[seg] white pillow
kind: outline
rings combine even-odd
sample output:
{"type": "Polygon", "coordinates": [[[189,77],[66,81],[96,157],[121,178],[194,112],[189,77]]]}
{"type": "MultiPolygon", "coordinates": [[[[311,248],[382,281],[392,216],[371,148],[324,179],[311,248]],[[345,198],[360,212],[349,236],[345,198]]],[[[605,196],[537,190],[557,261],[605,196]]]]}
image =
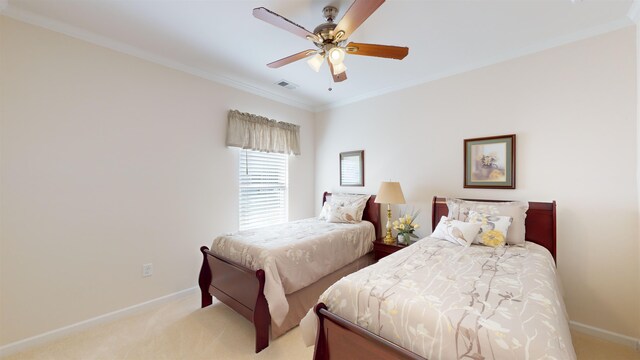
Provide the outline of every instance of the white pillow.
{"type": "Polygon", "coordinates": [[[525,240],[525,225],[526,213],[528,209],[528,202],[519,201],[509,202],[492,202],[468,201],[459,199],[447,198],[447,204],[449,211],[448,218],[464,221],[466,221],[471,210],[481,213],[492,215],[508,216],[512,218],[512,224],[506,240],[507,244],[514,245],[524,246],[525,240]]]}
{"type": "Polygon", "coordinates": [[[469,223],[481,224],[481,228],[473,243],[494,247],[504,246],[506,242],[508,231],[513,219],[511,217],[486,214],[475,212],[477,211],[470,211],[467,219],[469,223]]]}
{"type": "Polygon", "coordinates": [[[464,222],[457,220],[448,219],[446,216],[442,216],[436,228],[433,232],[431,236],[432,237],[449,241],[455,244],[465,246],[470,246],[473,241],[480,230],[481,225],[479,224],[464,222]]]}
{"type": "Polygon", "coordinates": [[[331,197],[331,207],[340,206],[355,207],[357,211],[356,214],[356,221],[358,222],[362,220],[363,215],[366,204],[370,197],[370,195],[362,194],[354,194],[338,193],[334,193],[331,197]]]}
{"type": "Polygon", "coordinates": [[[332,195],[326,195],[325,199],[325,203],[329,203],[330,205],[331,201],[332,195]]]}
{"type": "Polygon", "coordinates": [[[328,217],[330,210],[330,204],[327,200],[327,202],[325,202],[322,208],[321,212],[318,217],[318,220],[325,220],[325,222],[328,218],[328,217]]]}
{"type": "Polygon", "coordinates": [[[338,223],[358,223],[357,216],[358,208],[351,206],[334,206],[332,205],[328,214],[327,222],[338,223]]]}

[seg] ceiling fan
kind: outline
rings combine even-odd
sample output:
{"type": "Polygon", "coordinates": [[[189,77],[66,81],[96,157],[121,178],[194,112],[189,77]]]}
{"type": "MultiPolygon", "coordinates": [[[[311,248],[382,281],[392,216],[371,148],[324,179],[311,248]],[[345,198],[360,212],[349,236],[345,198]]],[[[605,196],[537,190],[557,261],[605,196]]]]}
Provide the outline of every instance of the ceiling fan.
{"type": "Polygon", "coordinates": [[[316,27],[312,32],[272,11],[263,7],[255,8],[253,12],[254,17],[309,40],[315,44],[318,49],[309,49],[267,64],[271,68],[277,68],[305,58],[311,57],[307,62],[311,68],[318,72],[326,57],[334,82],[340,82],[346,80],[346,67],[343,62],[345,54],[380,57],[402,60],[408,53],[408,47],[403,47],[350,42],[345,45],[349,37],[385,0],[355,0],[343,17],[337,24],[333,22],[339,12],[335,6],[324,6],[323,12],[326,22],[316,27]]]}

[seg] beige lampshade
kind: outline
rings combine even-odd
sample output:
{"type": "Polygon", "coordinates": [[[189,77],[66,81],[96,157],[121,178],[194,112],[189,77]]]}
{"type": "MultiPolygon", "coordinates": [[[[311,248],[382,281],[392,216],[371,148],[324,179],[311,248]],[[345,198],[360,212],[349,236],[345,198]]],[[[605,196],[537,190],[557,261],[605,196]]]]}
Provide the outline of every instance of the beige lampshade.
{"type": "Polygon", "coordinates": [[[375,203],[390,204],[405,204],[405,199],[399,182],[382,182],[379,189],[378,193],[376,196],[375,203]]]}

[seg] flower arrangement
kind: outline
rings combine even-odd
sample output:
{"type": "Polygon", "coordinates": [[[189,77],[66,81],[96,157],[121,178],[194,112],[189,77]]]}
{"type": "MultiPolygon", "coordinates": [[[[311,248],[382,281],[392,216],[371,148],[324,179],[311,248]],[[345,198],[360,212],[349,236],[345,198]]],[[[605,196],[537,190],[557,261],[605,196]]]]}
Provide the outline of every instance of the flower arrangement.
{"type": "Polygon", "coordinates": [[[393,228],[398,232],[398,237],[404,237],[404,241],[408,243],[409,237],[419,238],[413,232],[421,226],[415,222],[416,217],[418,216],[420,211],[419,210],[416,212],[408,213],[403,215],[397,220],[393,222],[393,228]]]}

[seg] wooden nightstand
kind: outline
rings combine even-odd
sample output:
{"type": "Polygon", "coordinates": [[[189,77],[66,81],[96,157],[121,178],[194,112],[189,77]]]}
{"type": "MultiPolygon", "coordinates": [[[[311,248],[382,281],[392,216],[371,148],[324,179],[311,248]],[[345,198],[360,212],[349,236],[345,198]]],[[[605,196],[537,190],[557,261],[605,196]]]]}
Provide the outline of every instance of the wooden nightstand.
{"type": "Polygon", "coordinates": [[[377,261],[384,257],[404,248],[408,246],[406,245],[398,244],[397,241],[393,244],[386,244],[383,242],[384,238],[380,238],[374,241],[374,252],[375,260],[377,261]]]}

